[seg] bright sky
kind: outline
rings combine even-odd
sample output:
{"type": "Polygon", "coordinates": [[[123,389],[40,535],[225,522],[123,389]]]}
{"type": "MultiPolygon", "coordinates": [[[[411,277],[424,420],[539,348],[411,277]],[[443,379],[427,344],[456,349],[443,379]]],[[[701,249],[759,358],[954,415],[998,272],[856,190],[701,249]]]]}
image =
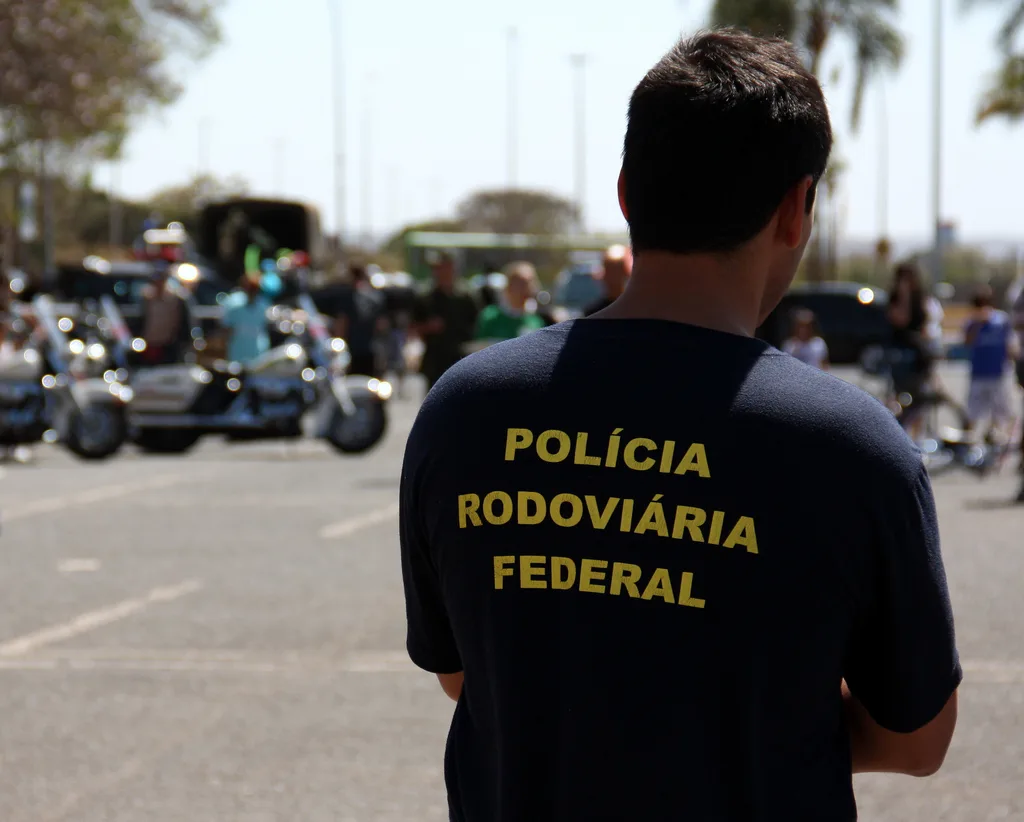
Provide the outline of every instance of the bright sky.
{"type": "MultiPolygon", "coordinates": [[[[331,2],[341,9],[347,172],[346,222],[350,231],[384,233],[409,222],[444,215],[469,191],[507,183],[508,29],[518,28],[518,184],[573,195],[574,103],[570,54],[584,53],[592,57],[586,75],[586,208],[589,229],[614,231],[623,228],[614,190],[629,93],[648,68],[668,49],[679,32],[696,29],[705,21],[710,0],[517,0],[513,2],[386,0],[229,0],[222,17],[227,40],[207,62],[185,68],[181,79],[188,89],[177,104],[141,123],[130,141],[119,188],[130,197],[188,180],[203,165],[219,176],[242,175],[257,193],[298,198],[319,205],[329,228],[335,227],[333,152],[331,2]]],[[[908,35],[908,54],[901,72],[870,91],[859,135],[849,130],[850,69],[826,88],[838,135],[838,152],[850,163],[845,182],[845,235],[859,239],[875,239],[880,227],[879,147],[881,143],[883,95],[888,109],[890,235],[901,240],[925,240],[931,233],[931,129],[932,1],[903,0],[902,28],[908,35]]],[[[957,0],[946,0],[944,213],[969,240],[1024,240],[1021,212],[1016,196],[1024,182],[1023,131],[996,122],[979,130],[972,125],[977,96],[998,61],[993,43],[1000,16],[987,8],[965,16],[957,0]]],[[[836,42],[825,59],[829,69],[848,66],[846,43],[836,42]]],[[[110,168],[100,171],[99,182],[112,180],[110,168]]]]}

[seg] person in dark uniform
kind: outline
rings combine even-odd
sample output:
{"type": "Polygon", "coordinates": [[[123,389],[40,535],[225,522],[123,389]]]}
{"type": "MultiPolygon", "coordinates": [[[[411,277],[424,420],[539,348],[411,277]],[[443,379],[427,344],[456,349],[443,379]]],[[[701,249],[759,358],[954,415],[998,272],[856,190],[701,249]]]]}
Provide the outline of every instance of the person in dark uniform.
{"type": "MultiPolygon", "coordinates": [[[[922,282],[920,270],[915,264],[909,262],[898,265],[895,270],[889,300],[888,317],[891,328],[891,346],[896,356],[893,369],[893,388],[896,396],[905,393],[918,398],[926,391],[933,373],[934,357],[926,335],[926,328],[929,320],[927,294],[922,282]]],[[[920,432],[923,421],[922,413],[912,406],[907,409],[904,419],[909,432],[916,438],[920,432]]]]}
{"type": "Polygon", "coordinates": [[[827,166],[833,135],[822,89],[792,45],[724,29],[700,34],[677,44],[638,85],[630,101],[619,193],[636,260],[626,291],[604,312],[499,343],[457,363],[439,380],[421,408],[407,442],[400,489],[400,527],[409,656],[457,702],[444,758],[450,818],[462,822],[612,822],[662,820],[733,822],[857,819],[852,775],[868,771],[928,776],[940,768],[954,731],[961,674],[931,486],[919,452],[884,405],[849,383],[807,366],[755,337],[755,330],[787,293],[811,234],[817,185],[827,166]]]}
{"type": "Polygon", "coordinates": [[[371,285],[366,269],[361,266],[353,266],[350,271],[352,289],[344,302],[342,313],[337,319],[337,335],[347,342],[352,360],[349,367],[350,373],[381,379],[386,368],[386,349],[389,325],[385,296],[371,285]]]}
{"type": "Polygon", "coordinates": [[[632,254],[627,247],[620,245],[611,246],[605,253],[602,263],[602,271],[601,280],[604,291],[603,296],[585,309],[584,316],[588,317],[608,307],[624,292],[632,267],[632,254]]]}
{"type": "Polygon", "coordinates": [[[464,356],[464,346],[474,339],[479,308],[472,296],[457,290],[454,260],[449,255],[442,255],[435,263],[432,270],[434,283],[433,289],[418,300],[414,310],[410,331],[420,337],[424,344],[421,372],[426,379],[428,391],[447,370],[464,356]]]}

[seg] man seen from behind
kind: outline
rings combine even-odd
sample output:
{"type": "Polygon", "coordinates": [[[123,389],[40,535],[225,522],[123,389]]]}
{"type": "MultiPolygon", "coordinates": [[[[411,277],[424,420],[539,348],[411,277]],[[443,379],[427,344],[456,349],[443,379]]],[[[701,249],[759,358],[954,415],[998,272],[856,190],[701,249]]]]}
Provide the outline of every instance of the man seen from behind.
{"type": "Polygon", "coordinates": [[[856,819],[851,775],[868,771],[928,776],[941,766],[953,732],[961,673],[930,485],[919,453],[890,413],[872,397],[753,338],[755,330],[785,294],[810,236],[815,193],[833,143],[823,91],[790,45],[725,30],[682,41],[646,75],[632,94],[618,194],[633,245],[634,267],[624,293],[607,310],[480,351],[451,368],[426,398],[408,441],[402,478],[400,523],[410,656],[457,702],[444,762],[451,819],[463,822],[572,822],[662,820],[733,822],[856,819]]]}

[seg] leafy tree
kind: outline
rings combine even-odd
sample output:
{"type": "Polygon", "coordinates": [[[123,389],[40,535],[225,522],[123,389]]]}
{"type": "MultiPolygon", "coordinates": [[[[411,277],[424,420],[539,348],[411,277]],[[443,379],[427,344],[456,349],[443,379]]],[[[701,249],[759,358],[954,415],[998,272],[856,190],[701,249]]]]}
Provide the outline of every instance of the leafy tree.
{"type": "Polygon", "coordinates": [[[715,0],[712,10],[712,20],[715,25],[732,25],[760,34],[781,34],[801,46],[807,55],[809,69],[820,78],[825,49],[838,36],[844,36],[851,41],[854,48],[854,95],[850,114],[852,127],[855,131],[859,126],[865,90],[872,75],[881,70],[898,68],[904,53],[904,41],[893,20],[898,5],[897,0],[715,0]]]}
{"type": "Polygon", "coordinates": [[[36,139],[58,140],[71,145],[102,137],[100,148],[108,153],[117,151],[132,118],[153,104],[170,103],[182,90],[166,63],[171,53],[183,51],[198,57],[220,39],[214,13],[221,0],[20,0],[5,0],[0,6],[0,145],[7,154],[36,139]]]}
{"type": "Polygon", "coordinates": [[[569,233],[578,224],[579,210],[575,203],[562,197],[540,191],[509,189],[499,189],[474,192],[457,206],[457,219],[465,231],[510,234],[520,233],[550,235],[569,233]]]}
{"type": "Polygon", "coordinates": [[[150,210],[165,222],[178,221],[187,225],[192,222],[200,204],[206,200],[216,200],[245,195],[249,189],[249,184],[245,179],[238,177],[230,177],[222,180],[209,175],[201,175],[184,184],[163,189],[151,196],[146,202],[150,210]]]}

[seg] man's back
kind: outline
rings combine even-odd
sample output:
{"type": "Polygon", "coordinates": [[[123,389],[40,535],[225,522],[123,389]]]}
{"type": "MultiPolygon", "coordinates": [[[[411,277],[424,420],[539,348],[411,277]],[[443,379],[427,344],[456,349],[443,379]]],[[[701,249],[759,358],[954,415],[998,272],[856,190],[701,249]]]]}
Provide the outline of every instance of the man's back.
{"type": "Polygon", "coordinates": [[[949,614],[931,513],[932,502],[920,458],[893,419],[877,401],[752,339],[663,320],[580,320],[493,347],[455,366],[433,390],[410,437],[402,488],[402,530],[412,659],[428,671],[466,673],[445,762],[453,820],[733,820],[854,818],[849,744],[839,690],[844,677],[878,720],[893,730],[915,730],[938,714],[960,678],[952,641],[929,630],[949,614]]]}

